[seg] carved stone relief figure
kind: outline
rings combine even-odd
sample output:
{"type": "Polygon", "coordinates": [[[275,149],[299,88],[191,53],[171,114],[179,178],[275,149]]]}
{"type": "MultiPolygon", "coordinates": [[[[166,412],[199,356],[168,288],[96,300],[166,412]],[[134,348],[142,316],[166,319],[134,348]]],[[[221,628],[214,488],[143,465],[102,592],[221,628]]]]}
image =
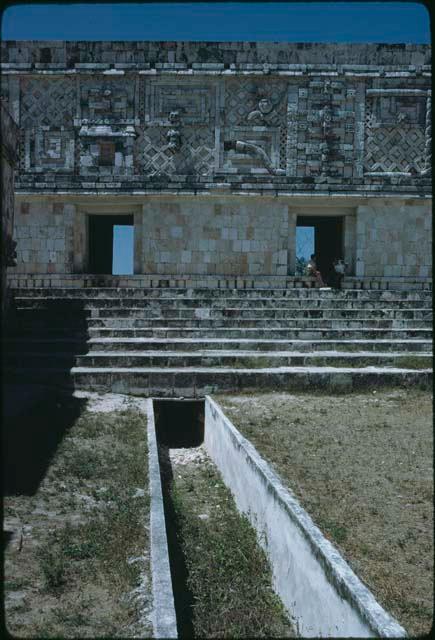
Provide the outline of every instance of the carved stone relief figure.
{"type": "Polygon", "coordinates": [[[226,150],[233,149],[239,153],[245,153],[250,155],[255,158],[259,159],[271,175],[283,175],[287,174],[285,170],[274,167],[268,155],[261,146],[249,142],[239,141],[233,142],[226,142],[224,146],[226,150]]]}
{"type": "Polygon", "coordinates": [[[258,101],[257,108],[251,111],[247,116],[247,120],[254,123],[256,122],[265,126],[269,125],[270,116],[274,114],[276,108],[281,101],[284,95],[284,92],[276,101],[272,101],[270,97],[265,94],[264,91],[258,91],[258,95],[259,99],[258,101]]]}

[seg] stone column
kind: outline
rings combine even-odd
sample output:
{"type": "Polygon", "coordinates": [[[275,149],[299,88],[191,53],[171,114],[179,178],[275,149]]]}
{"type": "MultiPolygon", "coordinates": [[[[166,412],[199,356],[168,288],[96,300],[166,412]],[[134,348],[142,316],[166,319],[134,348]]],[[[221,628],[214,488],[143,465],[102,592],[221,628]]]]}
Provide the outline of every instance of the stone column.
{"type": "Polygon", "coordinates": [[[290,206],[288,209],[288,275],[295,275],[296,263],[296,233],[297,213],[293,211],[290,206]]]}
{"type": "Polygon", "coordinates": [[[144,214],[142,208],[141,207],[139,211],[134,211],[134,271],[133,269],[134,274],[143,274],[143,246],[142,242],[143,226],[143,218],[144,214]]]}
{"type": "Polygon", "coordinates": [[[345,274],[352,276],[355,274],[356,254],[356,215],[345,215],[343,220],[344,232],[344,261],[348,266],[345,274]]]}
{"type": "Polygon", "coordinates": [[[74,211],[73,232],[73,273],[85,273],[88,269],[88,222],[86,212],[78,206],[74,211]]]}
{"type": "Polygon", "coordinates": [[[365,273],[365,263],[366,241],[366,226],[365,215],[367,210],[367,206],[357,206],[356,222],[355,265],[355,277],[364,277],[365,273]]]}

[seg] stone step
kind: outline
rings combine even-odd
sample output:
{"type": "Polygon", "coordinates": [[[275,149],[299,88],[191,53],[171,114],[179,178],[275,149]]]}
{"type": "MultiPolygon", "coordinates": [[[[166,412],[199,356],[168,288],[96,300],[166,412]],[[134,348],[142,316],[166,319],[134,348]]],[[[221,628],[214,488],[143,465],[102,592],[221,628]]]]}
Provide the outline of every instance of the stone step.
{"type": "Polygon", "coordinates": [[[114,329],[164,329],[168,328],[181,329],[191,328],[201,330],[232,328],[238,329],[259,328],[270,328],[305,329],[310,330],[314,328],[323,329],[387,329],[391,328],[404,329],[423,329],[430,330],[432,326],[432,320],[416,319],[394,319],[382,318],[370,319],[358,318],[354,319],[338,318],[272,318],[268,319],[260,318],[205,318],[201,319],[149,318],[91,318],[81,322],[74,322],[73,318],[29,318],[17,318],[11,329],[11,333],[35,331],[42,333],[47,329],[63,331],[73,334],[99,328],[114,329]]]}
{"type": "Polygon", "coordinates": [[[102,337],[110,338],[114,337],[170,339],[177,338],[205,338],[209,339],[218,338],[246,338],[257,339],[261,338],[274,339],[303,339],[307,340],[332,339],[407,339],[414,338],[430,340],[432,336],[432,330],[426,329],[370,329],[366,328],[358,329],[352,329],[290,328],[286,327],[282,328],[269,327],[253,328],[215,328],[211,329],[201,328],[158,327],[152,328],[117,328],[95,327],[89,329],[89,336],[93,338],[102,337]]]}
{"type": "Polygon", "coordinates": [[[124,318],[115,317],[111,318],[92,318],[88,320],[88,328],[157,328],[166,327],[183,329],[188,328],[242,328],[301,328],[305,329],[318,328],[341,329],[359,329],[363,328],[372,329],[405,328],[416,329],[430,329],[432,325],[432,320],[394,319],[370,319],[358,318],[354,319],[336,318],[272,318],[268,319],[252,317],[246,318],[207,318],[185,319],[165,318],[161,317],[155,318],[124,318]]]}
{"type": "Polygon", "coordinates": [[[54,353],[61,351],[78,354],[91,353],[95,351],[137,351],[143,349],[150,351],[162,351],[233,350],[242,350],[251,352],[266,351],[296,350],[300,352],[333,350],[343,352],[369,351],[374,352],[430,352],[432,348],[432,340],[375,340],[299,340],[294,340],[216,339],[193,339],[179,338],[164,340],[153,338],[92,338],[86,341],[82,339],[71,339],[66,336],[62,337],[45,338],[29,337],[3,339],[3,351],[7,350],[22,353],[36,351],[47,353],[54,353]]]}
{"type": "MultiPolygon", "coordinates": [[[[334,308],[305,310],[301,309],[278,309],[250,308],[242,309],[234,308],[216,309],[203,307],[195,309],[166,309],[157,307],[153,309],[134,309],[129,308],[119,309],[102,309],[91,311],[91,317],[103,319],[112,318],[142,319],[183,320],[230,319],[235,321],[246,318],[251,319],[313,319],[317,318],[332,319],[408,319],[425,320],[432,321],[432,309],[363,309],[343,310],[334,308]]],[[[29,315],[42,313],[29,310],[20,313],[20,317],[24,318],[29,315]]]]}
{"type": "Polygon", "coordinates": [[[166,308],[157,303],[154,308],[114,308],[84,309],[79,312],[75,309],[38,309],[24,308],[17,310],[16,320],[35,320],[40,319],[44,321],[51,319],[64,320],[66,316],[83,322],[89,318],[154,318],[180,319],[200,319],[229,318],[233,319],[250,318],[268,319],[273,318],[330,318],[393,319],[423,319],[432,320],[432,308],[415,308],[411,309],[389,308],[368,309],[359,307],[355,309],[338,309],[334,307],[306,309],[280,308],[268,308],[249,306],[245,308],[231,307],[220,308],[206,307],[198,307],[193,309],[173,308],[166,308]]]}
{"type": "Polygon", "coordinates": [[[29,353],[23,358],[7,358],[3,370],[8,376],[22,370],[26,371],[28,376],[33,369],[35,380],[51,376],[55,369],[64,380],[73,369],[102,370],[121,369],[125,371],[133,369],[147,369],[151,372],[174,369],[197,369],[212,368],[218,370],[227,370],[233,369],[250,371],[283,368],[305,369],[316,368],[338,368],[357,369],[379,367],[411,370],[415,371],[431,369],[432,358],[431,354],[412,356],[400,354],[381,354],[363,353],[347,354],[332,352],[326,352],[322,355],[314,353],[281,352],[261,353],[253,356],[251,352],[215,354],[165,353],[156,355],[154,351],[152,354],[100,354],[89,357],[81,356],[75,359],[68,354],[59,354],[55,356],[41,353],[29,353]]]}
{"type": "Polygon", "coordinates": [[[256,308],[275,309],[279,308],[292,309],[328,309],[332,307],[336,309],[383,309],[387,308],[406,309],[432,309],[432,300],[428,298],[423,300],[410,300],[398,298],[392,298],[388,300],[365,300],[341,298],[293,298],[287,297],[281,298],[265,297],[239,298],[235,297],[179,298],[154,298],[148,299],[130,298],[94,298],[79,300],[55,299],[48,297],[15,297],[15,304],[18,309],[37,309],[70,308],[75,306],[80,310],[125,308],[134,309],[192,309],[205,308],[214,309],[237,308],[241,309],[250,308],[256,308]]]}
{"type": "Polygon", "coordinates": [[[242,350],[251,352],[262,351],[279,351],[283,350],[316,351],[333,350],[343,352],[354,352],[360,350],[373,352],[380,351],[430,352],[432,348],[432,342],[423,340],[326,340],[319,341],[309,340],[277,340],[229,339],[214,340],[204,339],[189,339],[181,338],[163,341],[154,339],[142,338],[93,338],[88,341],[89,353],[96,351],[134,351],[142,349],[159,351],[166,350],[177,351],[216,350],[242,350]]]}
{"type": "Polygon", "coordinates": [[[295,390],[300,389],[326,389],[343,390],[397,386],[416,386],[431,388],[432,382],[432,370],[419,370],[378,367],[359,368],[341,367],[281,367],[253,369],[215,368],[211,367],[197,368],[147,368],[143,367],[131,368],[114,367],[110,368],[74,367],[71,371],[74,388],[103,392],[111,391],[142,394],[147,396],[172,397],[176,396],[195,397],[227,390],[254,389],[258,390],[271,389],[295,390]]]}
{"type": "Polygon", "coordinates": [[[70,371],[55,367],[40,370],[24,367],[16,369],[9,377],[10,382],[37,382],[65,388],[102,392],[130,393],[148,396],[167,397],[201,397],[206,394],[242,389],[259,391],[267,389],[279,390],[328,389],[334,392],[397,386],[432,389],[432,372],[429,368],[420,370],[372,366],[359,368],[347,367],[311,367],[276,367],[248,369],[217,367],[150,368],[142,367],[131,368],[113,367],[109,368],[73,367],[70,371]]]}
{"type": "Polygon", "coordinates": [[[378,367],[374,366],[361,368],[339,367],[279,367],[263,369],[193,368],[98,368],[74,367],[69,372],[55,367],[41,371],[27,368],[18,369],[9,378],[11,382],[37,382],[58,387],[100,392],[130,393],[152,397],[202,397],[207,394],[225,391],[252,390],[258,391],[265,390],[328,390],[335,392],[354,390],[375,389],[398,386],[411,388],[416,386],[427,389],[432,389],[432,371],[378,367]]]}
{"type": "Polygon", "coordinates": [[[119,288],[94,287],[84,288],[16,288],[10,289],[15,296],[28,298],[35,297],[45,297],[75,299],[98,298],[133,298],[137,299],[152,298],[190,298],[194,299],[207,297],[220,298],[240,298],[263,297],[282,298],[286,297],[293,298],[323,299],[336,298],[371,300],[407,299],[412,300],[430,300],[432,296],[431,291],[399,290],[375,290],[347,289],[342,291],[301,288],[284,289],[276,288],[219,289],[201,288],[119,288]]]}
{"type": "Polygon", "coordinates": [[[70,368],[75,365],[81,367],[193,367],[216,367],[261,368],[283,366],[310,366],[359,367],[377,365],[416,369],[431,368],[433,354],[426,352],[415,354],[392,352],[372,352],[368,351],[350,352],[324,350],[320,352],[312,351],[268,351],[222,350],[173,351],[166,350],[161,352],[152,349],[151,351],[112,351],[92,352],[80,355],[59,351],[52,353],[41,351],[29,351],[21,353],[11,352],[4,355],[4,363],[6,367],[23,366],[42,369],[51,367],[70,368]]]}
{"type": "MultiPolygon", "coordinates": [[[[215,351],[178,352],[170,351],[159,352],[155,351],[101,352],[92,352],[88,354],[76,357],[75,363],[77,367],[170,367],[217,367],[260,368],[284,366],[311,366],[360,367],[376,365],[418,369],[431,368],[432,362],[432,354],[424,353],[411,355],[400,353],[347,352],[324,351],[320,353],[312,352],[282,351],[263,352],[241,351],[236,352],[219,350],[215,351]]],[[[45,358],[39,354],[26,354],[26,361],[30,359],[42,362],[45,358]]],[[[52,360],[53,356],[49,355],[48,360],[52,360]]]]}

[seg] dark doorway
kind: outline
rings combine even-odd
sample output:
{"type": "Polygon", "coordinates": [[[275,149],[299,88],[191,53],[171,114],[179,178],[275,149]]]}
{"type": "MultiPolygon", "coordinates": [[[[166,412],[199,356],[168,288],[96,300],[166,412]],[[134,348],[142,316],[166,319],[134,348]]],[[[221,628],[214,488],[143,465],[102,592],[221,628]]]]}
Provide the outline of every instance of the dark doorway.
{"type": "Polygon", "coordinates": [[[204,440],[204,400],[159,400],[155,399],[153,403],[155,417],[157,437],[159,442],[171,448],[183,447],[183,448],[200,446],[204,440]]]}
{"type": "Polygon", "coordinates": [[[334,280],[334,272],[333,263],[335,259],[344,258],[343,251],[343,217],[339,216],[299,216],[297,219],[297,227],[309,227],[314,228],[314,252],[316,256],[318,268],[320,271],[325,282],[331,285],[334,280]]]}
{"type": "Polygon", "coordinates": [[[89,215],[89,272],[97,274],[113,274],[114,229],[114,225],[127,225],[133,227],[134,222],[133,215],[89,215]]]}

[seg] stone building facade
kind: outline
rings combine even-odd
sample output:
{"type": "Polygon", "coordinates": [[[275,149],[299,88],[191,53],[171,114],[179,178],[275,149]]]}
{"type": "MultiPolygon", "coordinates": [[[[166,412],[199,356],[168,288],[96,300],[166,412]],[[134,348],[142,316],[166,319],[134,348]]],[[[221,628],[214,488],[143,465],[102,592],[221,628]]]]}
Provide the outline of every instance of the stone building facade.
{"type": "Polygon", "coordinates": [[[16,165],[18,160],[17,148],[18,138],[18,128],[8,111],[3,101],[0,102],[1,152],[1,247],[1,305],[2,311],[6,310],[8,300],[7,289],[7,269],[16,266],[15,242],[13,239],[14,217],[14,181],[16,165]]]}
{"type": "Polygon", "coordinates": [[[16,189],[15,233],[19,260],[13,284],[87,284],[91,273],[109,277],[113,223],[134,226],[134,275],[116,280],[117,284],[145,285],[163,278],[175,284],[204,283],[243,286],[269,282],[289,287],[295,279],[297,226],[314,226],[320,266],[327,271],[335,256],[348,262],[347,286],[431,288],[431,85],[430,46],[422,45],[142,42],[6,42],[2,43],[2,94],[20,130],[20,163],[16,189]]]}

